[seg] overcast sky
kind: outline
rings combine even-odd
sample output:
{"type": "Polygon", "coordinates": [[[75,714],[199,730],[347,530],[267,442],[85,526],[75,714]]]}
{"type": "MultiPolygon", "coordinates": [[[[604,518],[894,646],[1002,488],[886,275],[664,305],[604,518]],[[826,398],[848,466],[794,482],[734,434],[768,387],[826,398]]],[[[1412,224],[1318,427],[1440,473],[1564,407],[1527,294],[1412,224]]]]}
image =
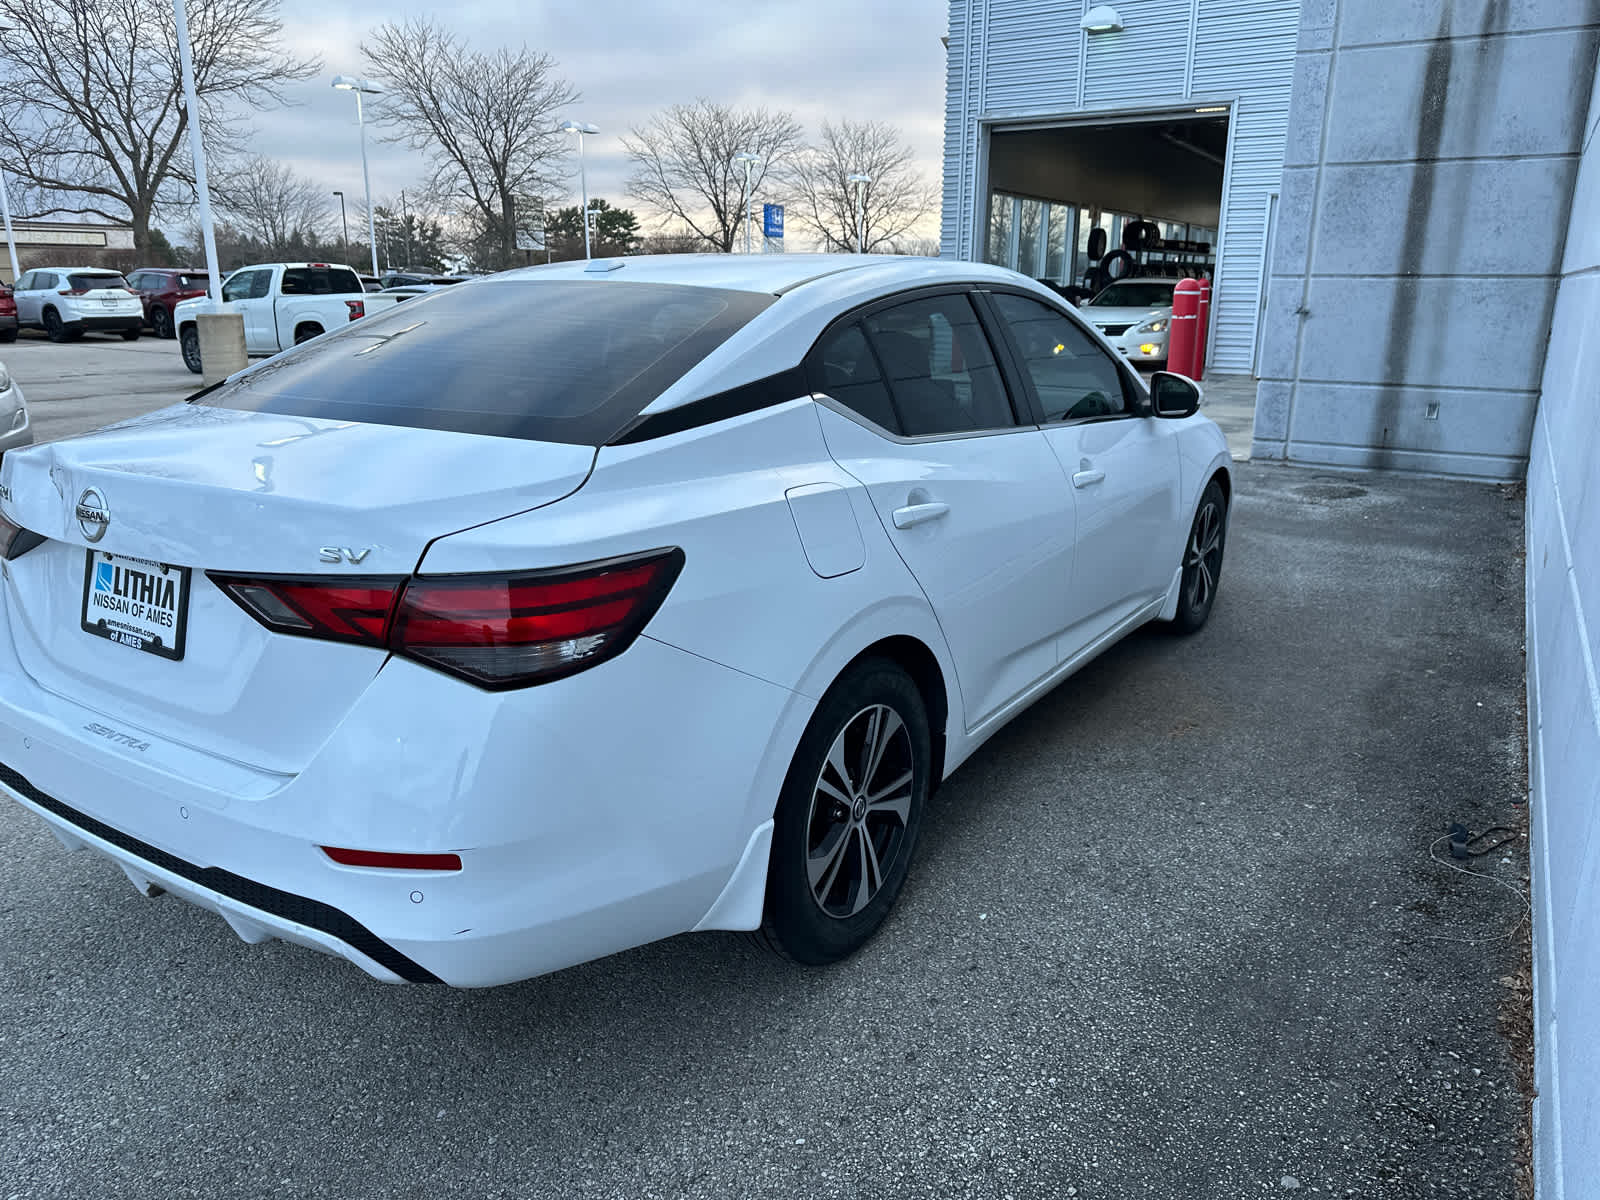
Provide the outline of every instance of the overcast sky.
{"type": "MultiPolygon", "coordinates": [[[[322,57],[323,74],[287,89],[294,107],[257,114],[252,150],[283,160],[357,204],[363,190],[353,96],[331,88],[332,75],[364,70],[358,45],[379,20],[431,14],[479,49],[521,45],[550,54],[581,97],[570,116],[599,126],[601,133],[585,140],[590,193],[627,206],[622,190],[629,170],[619,137],[664,106],[702,96],[721,103],[789,109],[811,133],[824,118],[877,118],[897,124],[909,139],[930,182],[938,182],[941,168],[947,4],[944,0],[583,0],[467,0],[447,6],[397,0],[362,5],[314,0],[282,0],[286,39],[297,53],[322,57]]],[[[427,171],[418,153],[369,140],[373,193],[378,202],[422,181],[427,171]]]]}

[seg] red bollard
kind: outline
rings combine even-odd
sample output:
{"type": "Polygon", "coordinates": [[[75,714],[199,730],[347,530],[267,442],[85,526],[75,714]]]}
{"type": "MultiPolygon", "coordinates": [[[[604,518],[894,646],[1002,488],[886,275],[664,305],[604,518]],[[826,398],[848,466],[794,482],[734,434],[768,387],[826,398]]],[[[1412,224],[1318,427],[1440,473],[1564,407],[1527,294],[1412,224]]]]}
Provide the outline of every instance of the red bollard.
{"type": "Polygon", "coordinates": [[[1199,279],[1200,293],[1198,312],[1198,330],[1195,348],[1195,368],[1191,377],[1199,382],[1204,375],[1209,329],[1209,320],[1211,305],[1211,286],[1209,280],[1199,279]]]}
{"type": "Polygon", "coordinates": [[[1190,279],[1178,281],[1174,289],[1172,321],[1169,332],[1167,370],[1193,378],[1196,364],[1196,349],[1199,326],[1200,282],[1190,279]]]}

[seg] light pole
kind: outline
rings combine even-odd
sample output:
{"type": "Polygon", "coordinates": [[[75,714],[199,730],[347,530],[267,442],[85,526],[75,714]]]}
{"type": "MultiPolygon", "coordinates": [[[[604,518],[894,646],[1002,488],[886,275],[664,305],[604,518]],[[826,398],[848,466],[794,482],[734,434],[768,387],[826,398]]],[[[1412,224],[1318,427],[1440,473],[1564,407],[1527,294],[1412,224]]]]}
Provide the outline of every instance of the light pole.
{"type": "MultiPolygon", "coordinates": [[[[0,213],[3,217],[7,244],[13,276],[13,284],[20,276],[20,272],[15,247],[15,243],[11,220],[8,192],[5,182],[3,170],[0,170],[0,213]]],[[[0,33],[11,31],[13,27],[6,25],[0,25],[0,33]]]]}
{"type": "Polygon", "coordinates": [[[745,253],[752,254],[750,212],[751,198],[751,174],[753,167],[762,162],[761,156],[748,152],[744,152],[735,156],[733,161],[743,163],[745,176],[744,195],[745,253]]]}
{"type": "Polygon", "coordinates": [[[584,136],[596,134],[600,131],[595,125],[567,120],[559,127],[564,131],[577,134],[580,159],[580,176],[585,254],[586,261],[591,257],[589,203],[586,184],[586,172],[584,156],[584,136]]]}
{"type": "Polygon", "coordinates": [[[188,122],[204,250],[206,254],[209,279],[208,291],[212,299],[221,300],[220,274],[210,204],[209,191],[200,118],[195,88],[192,58],[187,24],[185,0],[173,0],[186,118],[188,122]]]}
{"type": "Polygon", "coordinates": [[[369,226],[372,272],[374,276],[378,276],[375,227],[364,128],[364,112],[361,98],[363,94],[381,94],[381,88],[365,79],[346,75],[334,76],[332,86],[337,89],[354,91],[356,95],[360,133],[364,184],[369,226]]]}
{"type": "Polygon", "coordinates": [[[857,254],[864,254],[865,230],[865,219],[864,188],[871,183],[871,176],[863,173],[855,173],[847,176],[847,182],[855,185],[856,193],[857,225],[857,254]]]}
{"type": "Polygon", "coordinates": [[[331,193],[339,197],[341,209],[341,222],[343,241],[343,257],[348,262],[349,256],[348,227],[344,193],[338,189],[331,193]]]}
{"type": "Polygon", "coordinates": [[[16,251],[7,191],[3,171],[0,169],[0,214],[3,214],[5,232],[14,284],[20,276],[20,271],[16,251]]]}

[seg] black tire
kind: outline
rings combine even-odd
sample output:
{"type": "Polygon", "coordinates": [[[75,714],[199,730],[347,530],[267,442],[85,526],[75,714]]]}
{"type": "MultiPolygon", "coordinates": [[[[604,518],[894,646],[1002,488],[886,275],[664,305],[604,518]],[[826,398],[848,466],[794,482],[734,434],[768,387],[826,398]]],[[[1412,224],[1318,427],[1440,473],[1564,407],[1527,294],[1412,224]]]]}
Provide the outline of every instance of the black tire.
{"type": "Polygon", "coordinates": [[[191,324],[183,328],[179,337],[181,354],[185,365],[192,373],[201,374],[203,370],[197,328],[191,324]]]}
{"type": "Polygon", "coordinates": [[[18,330],[14,328],[0,330],[0,344],[8,344],[16,342],[18,335],[18,330]]]}
{"type": "Polygon", "coordinates": [[[165,308],[159,305],[154,305],[150,313],[150,319],[153,335],[158,338],[167,339],[174,337],[174,331],[171,313],[165,308]]]}
{"type": "Polygon", "coordinates": [[[1110,252],[1099,264],[1097,268],[1103,272],[1108,281],[1114,281],[1134,274],[1138,266],[1132,254],[1123,248],[1110,252]],[[1115,264],[1120,264],[1122,269],[1116,269],[1115,264]]]}
{"type": "Polygon", "coordinates": [[[138,340],[141,336],[141,330],[137,328],[127,329],[121,331],[121,336],[123,340],[130,342],[138,340]]]}
{"type": "Polygon", "coordinates": [[[823,696],[795,753],[777,806],[761,938],[775,952],[801,964],[820,965],[842,960],[863,946],[882,924],[906,880],[930,786],[931,741],[925,704],[913,680],[893,661],[871,657],[850,667],[823,696]],[[884,735],[874,764],[867,758],[880,730],[884,735]],[[868,805],[875,785],[880,798],[868,805]]]}
{"type": "Polygon", "coordinates": [[[1214,478],[1203,491],[1184,549],[1183,567],[1177,611],[1169,626],[1176,633],[1192,635],[1204,626],[1214,605],[1224,555],[1228,517],[1227,500],[1219,483],[1214,478]]]}
{"type": "Polygon", "coordinates": [[[299,345],[320,335],[325,331],[318,325],[304,325],[296,328],[294,335],[294,344],[299,345]]]}
{"type": "Polygon", "coordinates": [[[62,343],[71,340],[57,310],[48,307],[43,310],[41,321],[46,336],[51,342],[62,343]]]}
{"type": "Polygon", "coordinates": [[[1087,257],[1092,262],[1101,259],[1105,254],[1107,243],[1107,231],[1102,227],[1096,226],[1089,231],[1087,246],[1087,257]]]}

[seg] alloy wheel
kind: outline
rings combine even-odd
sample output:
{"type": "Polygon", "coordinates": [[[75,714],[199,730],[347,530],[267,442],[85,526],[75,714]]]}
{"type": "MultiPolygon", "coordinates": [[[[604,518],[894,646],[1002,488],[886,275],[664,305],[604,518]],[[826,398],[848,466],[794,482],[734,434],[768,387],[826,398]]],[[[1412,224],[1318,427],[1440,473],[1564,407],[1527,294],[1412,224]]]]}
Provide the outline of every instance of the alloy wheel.
{"type": "Polygon", "coordinates": [[[1185,557],[1186,572],[1190,575],[1188,603],[1191,610],[1202,611],[1209,604],[1215,590],[1222,552],[1222,521],[1220,509],[1215,502],[1207,501],[1197,515],[1185,557]]]}
{"type": "Polygon", "coordinates": [[[814,902],[829,916],[841,920],[859,914],[881,889],[904,843],[912,806],[915,760],[909,733],[901,717],[887,705],[865,707],[844,724],[834,740],[815,785],[806,827],[806,872],[814,902]]]}

